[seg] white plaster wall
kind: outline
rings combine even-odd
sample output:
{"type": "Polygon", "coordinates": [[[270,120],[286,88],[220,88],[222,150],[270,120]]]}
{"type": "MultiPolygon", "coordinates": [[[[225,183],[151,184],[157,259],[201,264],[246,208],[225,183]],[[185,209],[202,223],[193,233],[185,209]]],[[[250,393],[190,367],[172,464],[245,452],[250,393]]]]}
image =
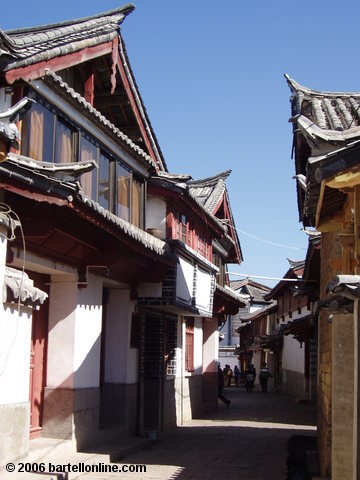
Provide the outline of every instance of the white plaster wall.
{"type": "Polygon", "coordinates": [[[305,362],[304,358],[305,354],[305,348],[300,348],[300,343],[294,338],[290,335],[284,336],[282,354],[282,369],[290,370],[295,372],[304,373],[304,366],[305,362]]]}
{"type": "Polygon", "coordinates": [[[193,292],[193,283],[194,269],[193,265],[184,259],[179,257],[179,262],[177,265],[177,280],[176,297],[182,301],[190,305],[191,303],[193,292]]]}
{"type": "Polygon", "coordinates": [[[74,347],[75,325],[75,318],[77,294],[77,275],[52,275],[51,282],[49,300],[49,322],[48,345],[47,378],[47,386],[52,387],[73,388],[74,384],[73,372],[74,364],[74,347]]]}
{"type": "Polygon", "coordinates": [[[74,345],[74,358],[73,362],[74,374],[74,388],[90,388],[99,386],[100,368],[101,335],[102,323],[102,295],[103,285],[102,278],[96,276],[89,273],[87,278],[88,284],[86,288],[77,289],[76,309],[75,314],[74,345]]]}
{"type": "Polygon", "coordinates": [[[217,372],[218,350],[218,340],[219,336],[217,328],[217,320],[211,319],[213,320],[205,320],[203,324],[203,372],[205,373],[213,372],[217,372]]]}
{"type": "Polygon", "coordinates": [[[210,313],[211,285],[212,277],[209,273],[198,268],[197,276],[196,289],[196,307],[206,311],[210,313]]]}
{"type": "MultiPolygon", "coordinates": [[[[4,404],[25,402],[29,402],[30,349],[32,320],[32,313],[31,309],[23,308],[18,312],[16,306],[4,305],[2,300],[0,303],[0,404],[4,404]]],[[[4,283],[7,244],[6,235],[6,229],[0,225],[0,276],[1,296],[4,283]]]]}
{"type": "Polygon", "coordinates": [[[17,309],[6,305],[4,309],[1,301],[2,311],[0,317],[0,404],[5,404],[25,402],[29,401],[30,350],[32,318],[32,313],[31,309],[22,309],[18,315],[17,309]]]}
{"type": "Polygon", "coordinates": [[[130,291],[127,289],[109,289],[109,301],[107,307],[105,350],[105,382],[112,383],[136,383],[137,375],[138,349],[130,349],[131,318],[135,308],[135,302],[130,300],[130,291]]]}
{"type": "Polygon", "coordinates": [[[183,374],[184,376],[184,366],[185,364],[183,346],[183,340],[185,333],[185,324],[182,319],[182,316],[178,316],[177,335],[177,345],[176,368],[176,377],[182,377],[183,374]]]}
{"type": "Polygon", "coordinates": [[[166,238],[166,202],[162,199],[148,194],[146,205],[146,228],[153,228],[161,230],[162,234],[161,238],[164,239],[166,238]]]}
{"type": "Polygon", "coordinates": [[[222,369],[224,368],[227,363],[229,365],[233,372],[234,370],[235,365],[239,367],[239,362],[237,359],[237,357],[233,355],[229,356],[225,355],[223,352],[219,352],[219,359],[220,365],[222,369]]]}
{"type": "Polygon", "coordinates": [[[48,365],[47,370],[47,387],[74,388],[90,388],[99,386],[100,349],[101,344],[102,304],[102,279],[89,273],[87,287],[78,289],[77,275],[51,275],[51,281],[49,303],[48,365]]]}

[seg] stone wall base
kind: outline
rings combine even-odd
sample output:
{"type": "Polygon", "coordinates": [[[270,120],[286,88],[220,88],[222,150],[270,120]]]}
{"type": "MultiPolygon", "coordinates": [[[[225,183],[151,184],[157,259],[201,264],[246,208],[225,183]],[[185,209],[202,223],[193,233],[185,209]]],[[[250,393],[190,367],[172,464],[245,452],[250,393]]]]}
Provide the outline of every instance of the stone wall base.
{"type": "Polygon", "coordinates": [[[279,390],[283,393],[294,396],[303,398],[308,396],[308,393],[306,393],[306,385],[304,373],[297,372],[289,370],[283,369],[281,376],[282,380],[279,390]]]}
{"type": "Polygon", "coordinates": [[[45,388],[43,427],[42,435],[46,437],[76,441],[77,449],[79,450],[119,438],[123,436],[136,434],[136,420],[137,390],[136,384],[132,385],[112,385],[106,384],[102,393],[98,388],[73,389],[45,388]]]}
{"type": "Polygon", "coordinates": [[[0,436],[0,465],[4,465],[9,461],[16,463],[26,458],[29,449],[30,409],[30,405],[28,401],[23,403],[9,404],[0,405],[0,423],[1,427],[0,436]]]}

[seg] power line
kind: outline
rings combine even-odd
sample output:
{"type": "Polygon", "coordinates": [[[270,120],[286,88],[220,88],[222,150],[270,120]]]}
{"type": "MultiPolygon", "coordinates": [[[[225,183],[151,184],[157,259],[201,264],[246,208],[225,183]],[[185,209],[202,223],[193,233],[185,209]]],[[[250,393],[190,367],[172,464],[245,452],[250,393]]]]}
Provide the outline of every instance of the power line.
{"type": "MultiPolygon", "coordinates": [[[[301,278],[295,279],[279,278],[275,277],[257,276],[258,275],[243,274],[232,272],[228,272],[229,275],[242,276],[240,277],[249,278],[253,278],[269,280],[274,280],[288,282],[298,282],[303,280],[301,278]]],[[[315,280],[313,280],[306,280],[311,282],[315,280]]]]}
{"type": "Polygon", "coordinates": [[[223,219],[222,222],[227,223],[228,226],[239,233],[240,233],[254,239],[270,245],[282,248],[290,249],[295,250],[306,250],[306,248],[297,247],[281,244],[267,240],[247,232],[237,228],[233,227],[228,220],[229,219],[223,219]]]}

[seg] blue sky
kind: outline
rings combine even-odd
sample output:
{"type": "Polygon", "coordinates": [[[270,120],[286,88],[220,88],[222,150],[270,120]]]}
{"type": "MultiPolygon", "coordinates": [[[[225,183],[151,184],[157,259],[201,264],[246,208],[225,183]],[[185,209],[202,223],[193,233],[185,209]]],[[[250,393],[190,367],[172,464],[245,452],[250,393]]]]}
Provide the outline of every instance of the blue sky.
{"type": "MultiPolygon", "coordinates": [[[[243,2],[239,0],[133,0],[136,10],[127,17],[122,26],[122,32],[136,80],[170,172],[191,174],[195,179],[207,177],[228,169],[233,169],[228,181],[229,195],[244,257],[243,265],[230,267],[230,271],[268,277],[282,277],[288,268],[287,258],[299,260],[305,257],[308,237],[302,232],[298,217],[294,172],[294,162],[291,158],[292,132],[288,119],[290,115],[290,92],[284,77],[285,72],[303,85],[314,89],[340,91],[360,91],[358,52],[358,20],[360,16],[360,2],[352,1],[266,1],[243,2]]],[[[43,0],[17,0],[15,9],[9,1],[3,5],[0,26],[3,30],[38,25],[87,16],[121,6],[128,2],[108,0],[97,2],[65,0],[50,3],[43,0]]],[[[273,286],[273,281],[254,279],[273,286]]]]}

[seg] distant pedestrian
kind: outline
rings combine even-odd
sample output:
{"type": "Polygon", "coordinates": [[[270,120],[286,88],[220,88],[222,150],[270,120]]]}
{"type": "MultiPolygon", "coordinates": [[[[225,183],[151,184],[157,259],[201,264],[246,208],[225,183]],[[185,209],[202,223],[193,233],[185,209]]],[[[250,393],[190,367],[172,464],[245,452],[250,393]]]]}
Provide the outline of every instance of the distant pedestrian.
{"type": "Polygon", "coordinates": [[[253,365],[249,365],[245,372],[245,381],[246,391],[249,393],[251,393],[254,387],[255,377],[256,379],[256,370],[254,366],[253,365]]]}
{"type": "Polygon", "coordinates": [[[259,378],[262,392],[266,394],[267,390],[268,379],[273,376],[270,373],[266,363],[263,363],[260,371],[259,378]]]}
{"type": "Polygon", "coordinates": [[[239,387],[240,381],[240,371],[237,365],[235,365],[234,370],[234,375],[235,387],[239,387]]]}
{"type": "Polygon", "coordinates": [[[233,373],[230,367],[230,365],[226,364],[223,370],[224,380],[224,386],[229,387],[231,386],[231,381],[233,373]]]}
{"type": "Polygon", "coordinates": [[[220,364],[218,367],[218,397],[228,408],[230,405],[231,401],[224,396],[223,394],[224,384],[224,376],[223,372],[220,367],[220,364]]]}

